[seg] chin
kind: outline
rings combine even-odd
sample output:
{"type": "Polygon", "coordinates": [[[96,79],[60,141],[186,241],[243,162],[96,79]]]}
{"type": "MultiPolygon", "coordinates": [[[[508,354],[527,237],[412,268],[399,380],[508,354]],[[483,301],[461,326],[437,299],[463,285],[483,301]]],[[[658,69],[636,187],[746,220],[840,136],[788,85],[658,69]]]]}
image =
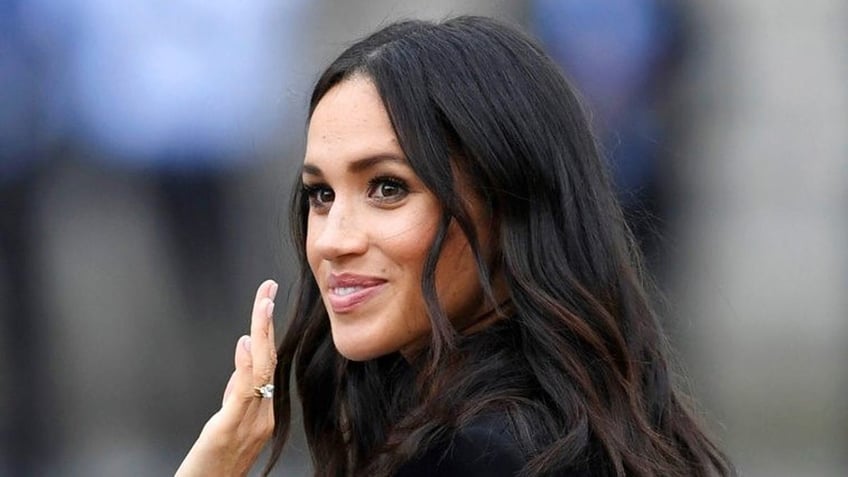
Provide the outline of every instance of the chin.
{"type": "Polygon", "coordinates": [[[342,356],[351,361],[360,362],[368,361],[379,357],[388,353],[380,353],[372,350],[355,347],[348,347],[336,345],[336,349],[342,356]]]}
{"type": "Polygon", "coordinates": [[[349,360],[359,362],[368,361],[392,352],[378,349],[357,339],[349,340],[333,335],[333,339],[334,345],[339,354],[349,360]]]}

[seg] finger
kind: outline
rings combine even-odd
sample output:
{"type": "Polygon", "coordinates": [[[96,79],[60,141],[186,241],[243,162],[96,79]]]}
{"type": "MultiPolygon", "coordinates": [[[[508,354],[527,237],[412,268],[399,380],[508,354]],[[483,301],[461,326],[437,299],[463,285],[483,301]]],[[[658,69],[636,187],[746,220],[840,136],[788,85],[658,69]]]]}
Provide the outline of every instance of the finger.
{"type": "MultiPolygon", "coordinates": [[[[272,355],[274,363],[276,364],[276,341],[275,336],[274,317],[273,312],[275,308],[273,307],[268,315],[267,332],[268,338],[268,342],[270,346],[270,354],[272,355]]],[[[270,291],[270,296],[271,300],[275,302],[277,292],[278,288],[278,284],[275,282],[270,291]]]]}
{"type": "MultiPolygon", "coordinates": [[[[267,338],[269,346],[267,353],[268,366],[271,374],[267,382],[273,384],[276,370],[277,356],[275,334],[274,335],[273,304],[271,308],[268,312],[267,338]]],[[[273,411],[273,399],[262,399],[261,406],[263,409],[266,419],[268,419],[271,424],[271,429],[273,429],[274,416],[273,411]]],[[[276,289],[274,289],[274,293],[276,293],[276,289]]]]}
{"type": "Polygon", "coordinates": [[[252,338],[248,336],[242,336],[237,347],[234,360],[235,365],[233,393],[245,400],[250,400],[253,396],[253,364],[251,348],[252,348],[252,338]]]}
{"type": "Polygon", "coordinates": [[[239,374],[238,372],[239,362],[244,359],[239,357],[239,352],[249,352],[248,344],[245,343],[245,340],[249,340],[249,336],[243,335],[237,340],[236,347],[234,351],[234,365],[237,370],[234,370],[229,379],[224,392],[222,402],[222,407],[224,406],[236,388],[239,374]]]}
{"type": "Polygon", "coordinates": [[[252,359],[250,349],[250,336],[242,336],[237,343],[234,358],[235,370],[231,376],[226,389],[221,411],[222,419],[229,426],[237,427],[242,418],[248,410],[250,403],[256,399],[253,394],[252,381],[252,359]]]}
{"type": "Polygon", "coordinates": [[[234,371],[231,375],[226,386],[223,396],[222,401],[222,407],[224,406],[229,398],[232,394],[232,391],[235,386],[236,372],[234,371]]]}
{"type": "Polygon", "coordinates": [[[268,280],[261,285],[258,290],[251,321],[251,351],[253,367],[253,380],[254,386],[259,386],[273,382],[273,377],[276,358],[273,339],[272,320],[274,305],[274,300],[278,286],[275,282],[268,280]]]}

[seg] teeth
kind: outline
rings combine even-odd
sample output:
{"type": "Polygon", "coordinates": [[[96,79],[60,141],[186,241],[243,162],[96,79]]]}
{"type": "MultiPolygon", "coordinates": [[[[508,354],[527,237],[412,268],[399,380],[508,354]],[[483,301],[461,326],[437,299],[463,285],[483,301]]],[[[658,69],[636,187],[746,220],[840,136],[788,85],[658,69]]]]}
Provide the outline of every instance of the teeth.
{"type": "Polygon", "coordinates": [[[334,288],[333,291],[334,294],[340,296],[345,296],[353,293],[364,288],[360,286],[354,286],[352,287],[342,287],[334,288]]]}

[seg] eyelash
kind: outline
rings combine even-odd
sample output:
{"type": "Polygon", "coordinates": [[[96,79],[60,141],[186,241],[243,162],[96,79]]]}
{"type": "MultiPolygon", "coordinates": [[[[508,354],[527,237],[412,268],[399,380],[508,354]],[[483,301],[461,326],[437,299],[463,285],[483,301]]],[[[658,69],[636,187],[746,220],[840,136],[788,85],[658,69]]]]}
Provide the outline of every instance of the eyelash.
{"type": "Polygon", "coordinates": [[[399,196],[394,196],[378,198],[373,199],[383,203],[391,202],[399,200],[406,196],[409,191],[409,189],[406,182],[396,177],[390,176],[379,176],[370,180],[368,184],[368,193],[369,198],[373,192],[378,190],[381,185],[388,185],[397,188],[399,192],[399,196]]]}
{"type": "MultiPolygon", "coordinates": [[[[368,189],[367,196],[378,204],[391,204],[405,198],[409,191],[407,183],[403,180],[399,178],[391,176],[377,176],[368,181],[368,189]],[[398,189],[398,194],[386,197],[373,197],[373,195],[382,185],[388,185],[398,189]]],[[[330,204],[334,198],[334,194],[331,188],[326,184],[321,183],[317,184],[303,184],[303,192],[311,208],[317,211],[324,211],[329,209],[330,204]],[[326,192],[333,194],[333,199],[322,201],[319,199],[319,195],[326,192]]]]}
{"type": "Polygon", "coordinates": [[[318,195],[323,192],[328,191],[332,193],[332,191],[326,184],[303,184],[303,191],[310,208],[315,209],[321,209],[326,207],[325,203],[319,202],[318,195]]]}

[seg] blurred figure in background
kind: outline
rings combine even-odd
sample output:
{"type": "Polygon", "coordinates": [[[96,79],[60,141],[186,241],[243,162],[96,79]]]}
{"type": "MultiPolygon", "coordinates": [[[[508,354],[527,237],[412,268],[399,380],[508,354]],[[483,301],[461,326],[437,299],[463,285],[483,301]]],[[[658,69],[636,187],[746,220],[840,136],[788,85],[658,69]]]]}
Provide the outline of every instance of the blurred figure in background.
{"type": "Polygon", "coordinates": [[[22,16],[23,1],[11,0],[0,3],[0,351],[0,440],[0,475],[28,475],[45,443],[40,432],[45,423],[41,412],[46,395],[38,390],[44,375],[45,354],[33,351],[43,349],[43,326],[38,307],[38,283],[35,246],[32,240],[34,234],[33,203],[42,169],[42,162],[47,157],[46,145],[41,142],[43,73],[44,67],[31,34],[25,27],[22,16]],[[14,389],[26,389],[30,392],[9,392],[14,389]]]}
{"type": "MultiPolygon", "coordinates": [[[[40,207],[50,213],[44,230],[50,289],[55,294],[47,328],[52,366],[29,383],[16,383],[14,388],[33,389],[39,380],[63,389],[63,397],[38,410],[33,403],[21,416],[48,413],[60,419],[47,438],[67,456],[54,471],[62,475],[116,475],[134,467],[156,475],[158,464],[172,472],[169,452],[180,453],[210,406],[198,405],[198,395],[213,402],[223,376],[208,363],[217,361],[234,330],[241,326],[242,242],[259,215],[267,223],[276,209],[268,184],[254,179],[269,158],[277,159],[289,139],[289,118],[297,112],[288,103],[304,108],[305,98],[291,96],[299,80],[294,63],[308,69],[295,47],[307,2],[262,0],[205,2],[182,0],[168,2],[81,0],[32,0],[23,7],[21,24],[37,39],[35,47],[46,58],[45,129],[52,140],[63,145],[62,162],[50,171],[40,207]],[[181,411],[191,404],[194,414],[181,411]]],[[[278,275],[273,258],[262,249],[246,253],[262,255],[260,275],[278,275]]],[[[35,270],[24,264],[11,264],[14,270],[35,270]]],[[[39,447],[22,441],[21,445],[35,451],[39,447]]],[[[258,239],[268,244],[270,233],[258,239]]]]}
{"type": "Polygon", "coordinates": [[[628,220],[649,262],[656,260],[658,241],[666,217],[664,189],[666,179],[664,164],[667,142],[667,118],[663,114],[663,106],[671,91],[668,87],[673,80],[686,43],[679,3],[667,0],[532,0],[530,21],[546,48],[583,95],[596,132],[611,166],[621,202],[628,220]]]}

